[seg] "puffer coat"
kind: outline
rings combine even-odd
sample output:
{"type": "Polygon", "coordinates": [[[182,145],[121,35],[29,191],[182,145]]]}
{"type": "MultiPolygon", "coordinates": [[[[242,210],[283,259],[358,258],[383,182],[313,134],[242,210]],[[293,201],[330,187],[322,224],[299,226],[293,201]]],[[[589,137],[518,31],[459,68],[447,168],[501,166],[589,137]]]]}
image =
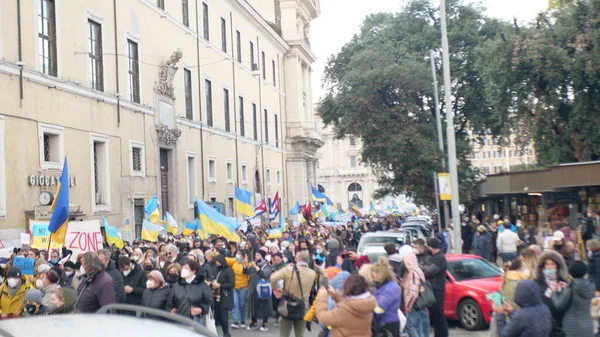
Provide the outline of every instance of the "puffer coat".
{"type": "Polygon", "coordinates": [[[171,294],[171,288],[167,285],[161,288],[149,289],[145,289],[142,298],[141,305],[152,308],[162,310],[166,310],[167,305],[169,298],[171,294]]]}
{"type": "Polygon", "coordinates": [[[552,293],[552,300],[556,308],[560,310],[566,310],[562,322],[563,331],[567,337],[590,337],[594,336],[594,330],[593,321],[591,315],[591,301],[594,296],[595,290],[595,286],[592,280],[581,278],[575,278],[571,284],[561,291],[552,293]]]}

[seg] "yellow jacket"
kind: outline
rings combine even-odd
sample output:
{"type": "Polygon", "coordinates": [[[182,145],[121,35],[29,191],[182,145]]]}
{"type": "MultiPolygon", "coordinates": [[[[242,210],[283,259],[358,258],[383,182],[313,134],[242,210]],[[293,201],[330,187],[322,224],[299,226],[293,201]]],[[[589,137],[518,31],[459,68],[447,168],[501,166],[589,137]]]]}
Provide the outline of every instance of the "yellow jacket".
{"type": "Polygon", "coordinates": [[[304,321],[311,322],[313,321],[316,315],[316,308],[317,302],[319,298],[320,297],[318,293],[310,308],[306,313],[304,317],[304,321]]]}
{"type": "Polygon", "coordinates": [[[242,263],[239,263],[235,257],[225,257],[228,264],[232,269],[235,275],[235,282],[234,289],[242,289],[248,287],[249,281],[249,275],[244,274],[243,270],[246,269],[242,263]]]}
{"type": "Polygon", "coordinates": [[[0,288],[0,314],[4,314],[16,316],[22,314],[24,310],[24,299],[25,295],[30,288],[30,287],[25,284],[22,284],[18,291],[15,293],[14,297],[11,298],[9,288],[5,282],[0,288]]]}

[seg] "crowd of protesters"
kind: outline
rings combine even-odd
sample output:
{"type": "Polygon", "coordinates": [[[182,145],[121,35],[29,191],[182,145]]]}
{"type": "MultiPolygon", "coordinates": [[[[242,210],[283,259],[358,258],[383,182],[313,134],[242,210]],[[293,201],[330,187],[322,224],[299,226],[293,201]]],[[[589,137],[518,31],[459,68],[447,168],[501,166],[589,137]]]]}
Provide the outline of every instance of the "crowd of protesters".
{"type": "MultiPolygon", "coordinates": [[[[35,274],[27,277],[9,261],[0,266],[4,278],[0,290],[0,320],[23,316],[93,313],[105,305],[119,303],[148,307],[187,317],[205,325],[209,318],[222,328],[223,336],[233,336],[238,329],[268,331],[270,326],[279,326],[280,336],[304,336],[304,331],[317,329],[319,336],[399,336],[404,333],[410,337],[448,337],[448,327],[444,313],[447,243],[441,232],[427,240],[418,239],[399,247],[394,243],[385,245],[386,255],[375,261],[357,254],[355,249],[363,233],[397,228],[401,221],[397,217],[367,218],[343,226],[329,227],[317,222],[291,227],[276,238],[269,237],[267,226],[248,226],[247,232],[239,232],[242,242],[231,242],[219,237],[208,238],[161,235],[157,243],[134,241],[121,249],[111,246],[97,252],[88,252],[69,260],[70,251],[54,251],[49,255],[36,249],[15,249],[14,255],[35,258],[35,274]],[[432,291],[430,301],[423,300],[425,286],[432,291]]],[[[498,316],[493,327],[503,336],[593,336],[591,305],[596,292],[600,290],[600,241],[588,240],[589,264],[567,259],[560,252],[561,236],[555,233],[556,243],[546,253],[533,243],[522,248],[524,239],[512,231],[510,223],[503,223],[504,230],[494,238],[490,225],[480,223],[475,227],[477,233],[468,248],[478,255],[491,260],[497,254],[506,264],[505,281],[501,289],[506,305],[494,308],[498,316]]]]}

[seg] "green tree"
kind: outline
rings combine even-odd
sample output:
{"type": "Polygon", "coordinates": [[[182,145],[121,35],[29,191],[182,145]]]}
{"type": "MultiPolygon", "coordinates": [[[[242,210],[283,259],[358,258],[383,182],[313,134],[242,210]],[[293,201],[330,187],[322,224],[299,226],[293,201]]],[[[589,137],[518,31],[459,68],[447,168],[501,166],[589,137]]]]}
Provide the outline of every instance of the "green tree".
{"type": "MultiPolygon", "coordinates": [[[[359,33],[339,53],[328,60],[324,77],[324,84],[327,94],[320,104],[319,113],[325,124],[333,126],[337,137],[341,138],[350,136],[360,138],[363,144],[362,160],[375,170],[381,187],[377,195],[408,193],[421,203],[432,204],[434,199],[433,172],[442,171],[437,142],[431,73],[429,55],[432,49],[440,53],[441,36],[439,26],[438,9],[433,7],[430,0],[413,0],[408,3],[401,12],[394,14],[378,14],[367,17],[359,33]]],[[[467,140],[467,127],[480,129],[487,125],[488,119],[496,116],[488,106],[476,61],[477,54],[476,47],[487,40],[494,39],[508,24],[486,18],[482,7],[457,1],[449,1],[447,5],[451,63],[453,107],[455,114],[459,175],[462,201],[468,201],[475,174],[466,158],[471,149],[467,140]]],[[[441,65],[438,61],[438,78],[441,78],[441,65]]],[[[442,104],[442,112],[447,108],[442,104]]]]}

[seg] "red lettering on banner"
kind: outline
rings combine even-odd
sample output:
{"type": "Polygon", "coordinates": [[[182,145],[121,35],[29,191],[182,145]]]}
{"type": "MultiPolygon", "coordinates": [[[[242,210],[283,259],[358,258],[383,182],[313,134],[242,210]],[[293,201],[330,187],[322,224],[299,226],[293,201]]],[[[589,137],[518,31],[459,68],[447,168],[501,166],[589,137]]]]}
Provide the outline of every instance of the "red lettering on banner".
{"type": "Polygon", "coordinates": [[[81,232],[73,231],[72,233],[75,235],[73,239],[70,243],[69,246],[70,249],[74,249],[82,251],[91,251],[95,252],[101,249],[102,246],[101,233],[97,232],[90,233],[86,232],[81,232]]]}
{"type": "Polygon", "coordinates": [[[76,231],[72,232],[72,233],[76,235],[75,236],[71,242],[70,241],[69,248],[72,249],[78,249],[78,247],[73,245],[74,242],[78,239],[80,232],[74,232],[76,231]]]}

